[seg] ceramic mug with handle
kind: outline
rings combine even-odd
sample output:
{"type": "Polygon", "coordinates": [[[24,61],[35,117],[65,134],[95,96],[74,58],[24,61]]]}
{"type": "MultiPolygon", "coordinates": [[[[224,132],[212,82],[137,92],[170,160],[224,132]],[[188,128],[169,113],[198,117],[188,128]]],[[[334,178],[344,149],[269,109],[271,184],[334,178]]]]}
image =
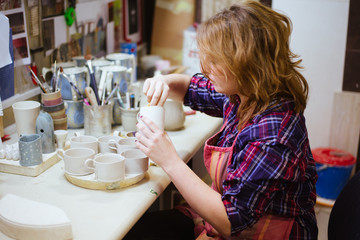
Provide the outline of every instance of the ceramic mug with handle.
{"type": "Polygon", "coordinates": [[[165,111],[163,107],[161,106],[143,106],[145,107],[141,107],[139,112],[137,116],[138,121],[140,122],[141,120],[141,116],[145,116],[155,123],[154,124],[161,130],[164,130],[165,124],[165,111]]]}
{"type": "Polygon", "coordinates": [[[97,155],[94,159],[89,159],[85,161],[85,165],[89,168],[94,170],[95,174],[95,178],[97,181],[106,182],[111,182],[120,181],[124,179],[125,177],[125,160],[123,156],[117,154],[111,153],[107,153],[105,154],[101,154],[97,155]]]}
{"type": "Polygon", "coordinates": [[[93,169],[88,167],[85,165],[85,161],[94,158],[96,154],[95,151],[89,148],[70,148],[65,151],[62,149],[58,149],[57,152],[58,157],[61,158],[64,162],[64,168],[66,173],[72,175],[76,175],[80,176],[83,175],[87,175],[93,173],[94,171],[93,169]]]}
{"type": "Polygon", "coordinates": [[[118,154],[119,154],[128,149],[137,149],[136,144],[136,137],[128,137],[126,138],[122,138],[117,141],[111,140],[108,143],[110,149],[116,150],[118,154]]]}
{"type": "Polygon", "coordinates": [[[96,155],[98,152],[98,140],[96,137],[87,135],[82,135],[78,132],[75,132],[75,136],[70,138],[70,148],[89,148],[95,151],[96,155]]]}
{"type": "Polygon", "coordinates": [[[141,150],[137,149],[129,149],[124,151],[120,154],[125,158],[125,170],[126,174],[140,174],[144,173],[148,170],[149,164],[149,159],[141,150]]]}

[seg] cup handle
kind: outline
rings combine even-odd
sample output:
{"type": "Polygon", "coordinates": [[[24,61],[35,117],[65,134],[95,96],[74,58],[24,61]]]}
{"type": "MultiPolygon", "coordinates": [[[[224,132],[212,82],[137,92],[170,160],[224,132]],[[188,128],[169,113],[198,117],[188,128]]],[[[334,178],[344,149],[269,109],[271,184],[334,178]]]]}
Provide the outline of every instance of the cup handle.
{"type": "Polygon", "coordinates": [[[87,159],[85,162],[85,166],[90,169],[95,170],[95,167],[93,167],[94,165],[94,160],[92,159],[87,159]],[[90,166],[91,163],[92,166],[90,166]]]}
{"type": "Polygon", "coordinates": [[[113,150],[117,151],[116,142],[115,140],[111,139],[108,141],[108,147],[113,150]]]}
{"type": "Polygon", "coordinates": [[[64,150],[62,149],[57,149],[57,156],[62,159],[64,158],[64,150]]]}
{"type": "Polygon", "coordinates": [[[75,137],[79,137],[81,135],[80,132],[75,132],[74,135],[75,137]]]}
{"type": "Polygon", "coordinates": [[[137,117],[136,117],[139,122],[140,120],[140,115],[141,115],[139,111],[137,114],[137,117]]]}

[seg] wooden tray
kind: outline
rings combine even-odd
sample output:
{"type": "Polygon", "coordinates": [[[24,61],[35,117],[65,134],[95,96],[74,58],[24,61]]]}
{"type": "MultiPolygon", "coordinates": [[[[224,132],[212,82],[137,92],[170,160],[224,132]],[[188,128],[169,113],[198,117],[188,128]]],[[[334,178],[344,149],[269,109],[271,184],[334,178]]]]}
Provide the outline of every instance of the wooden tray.
{"type": "Polygon", "coordinates": [[[9,173],[35,177],[39,175],[50,167],[56,163],[61,160],[60,159],[57,155],[55,150],[55,152],[46,154],[43,154],[43,162],[40,164],[35,166],[31,166],[25,167],[20,165],[20,161],[16,160],[0,159],[0,172],[4,172],[9,173]]]}
{"type": "Polygon", "coordinates": [[[77,186],[89,189],[100,190],[113,190],[123,188],[130,186],[139,182],[144,178],[146,173],[138,174],[130,174],[132,175],[127,174],[124,180],[113,182],[101,182],[96,180],[95,178],[95,174],[94,173],[89,175],[81,176],[76,176],[65,173],[64,174],[65,176],[69,182],[77,186]]]}

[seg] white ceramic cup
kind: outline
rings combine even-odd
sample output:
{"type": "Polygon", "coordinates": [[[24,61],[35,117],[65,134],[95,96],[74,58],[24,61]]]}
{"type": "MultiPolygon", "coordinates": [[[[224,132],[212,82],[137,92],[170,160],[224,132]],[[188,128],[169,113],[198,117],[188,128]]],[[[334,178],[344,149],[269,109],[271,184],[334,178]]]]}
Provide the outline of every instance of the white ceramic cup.
{"type": "Polygon", "coordinates": [[[125,177],[125,160],[123,156],[117,154],[111,153],[107,153],[105,154],[100,154],[93,159],[89,159],[85,161],[85,165],[89,168],[94,170],[95,172],[95,178],[97,181],[106,182],[113,182],[123,180],[125,177]]]}
{"type": "Polygon", "coordinates": [[[183,105],[182,102],[176,101],[171,99],[167,99],[165,102],[164,106],[165,112],[165,130],[170,131],[172,131],[180,129],[184,126],[185,118],[185,113],[183,109],[183,105]]]}
{"type": "Polygon", "coordinates": [[[27,167],[28,166],[32,166],[41,164],[43,162],[42,151],[41,135],[37,134],[25,134],[20,137],[18,144],[19,144],[20,163],[21,166],[27,167]]]}
{"type": "Polygon", "coordinates": [[[98,140],[96,137],[87,135],[80,135],[76,134],[76,136],[70,138],[70,148],[89,148],[95,151],[96,155],[98,152],[98,140]]]}
{"type": "Polygon", "coordinates": [[[17,131],[17,132],[19,136],[25,134],[35,134],[36,132],[36,120],[40,112],[40,103],[36,101],[21,101],[13,104],[12,107],[14,115],[17,131]]]}
{"type": "Polygon", "coordinates": [[[57,150],[57,154],[60,158],[64,160],[64,168],[66,173],[72,175],[80,175],[78,176],[90,174],[94,172],[94,170],[89,168],[85,165],[85,161],[91,159],[92,159],[96,156],[95,151],[89,148],[71,148],[65,151],[63,149],[59,149],[57,150]]]}
{"type": "Polygon", "coordinates": [[[140,123],[141,119],[141,116],[145,116],[155,123],[155,124],[160,130],[164,130],[165,122],[165,112],[163,107],[161,106],[144,106],[146,107],[141,107],[139,112],[137,116],[137,119],[140,123]]]}
{"type": "Polygon", "coordinates": [[[121,120],[124,131],[136,131],[137,117],[139,110],[138,108],[132,109],[126,109],[121,107],[120,109],[121,113],[121,120]]]}
{"type": "Polygon", "coordinates": [[[128,149],[119,154],[125,158],[125,173],[128,174],[141,174],[147,171],[149,167],[149,160],[148,158],[141,150],[137,149],[128,149]]]}
{"type": "Polygon", "coordinates": [[[116,148],[114,149],[109,147],[109,141],[112,140],[116,142],[117,142],[122,138],[119,136],[114,135],[116,136],[103,136],[98,138],[99,152],[102,153],[115,153],[117,152],[116,148]]]}
{"type": "Polygon", "coordinates": [[[137,149],[135,142],[136,141],[136,137],[129,137],[127,138],[122,138],[117,141],[112,140],[108,141],[108,145],[110,149],[115,150],[116,150],[118,154],[119,154],[126,150],[131,149],[137,149]]]}
{"type": "Polygon", "coordinates": [[[64,148],[68,132],[67,130],[55,130],[54,132],[56,144],[57,144],[57,148],[62,149],[64,148]]]}

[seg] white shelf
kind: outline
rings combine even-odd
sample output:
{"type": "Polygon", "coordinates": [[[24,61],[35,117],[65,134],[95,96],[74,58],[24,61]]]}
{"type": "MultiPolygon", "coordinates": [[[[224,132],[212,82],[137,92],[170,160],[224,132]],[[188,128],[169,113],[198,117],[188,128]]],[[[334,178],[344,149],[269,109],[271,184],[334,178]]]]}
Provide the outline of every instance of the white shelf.
{"type": "Polygon", "coordinates": [[[2,102],[2,108],[5,109],[12,106],[13,103],[24,100],[28,99],[34,96],[39,95],[41,90],[40,89],[39,87],[35,87],[35,88],[29,90],[23,93],[20,93],[13,96],[3,101],[2,102]]]}

